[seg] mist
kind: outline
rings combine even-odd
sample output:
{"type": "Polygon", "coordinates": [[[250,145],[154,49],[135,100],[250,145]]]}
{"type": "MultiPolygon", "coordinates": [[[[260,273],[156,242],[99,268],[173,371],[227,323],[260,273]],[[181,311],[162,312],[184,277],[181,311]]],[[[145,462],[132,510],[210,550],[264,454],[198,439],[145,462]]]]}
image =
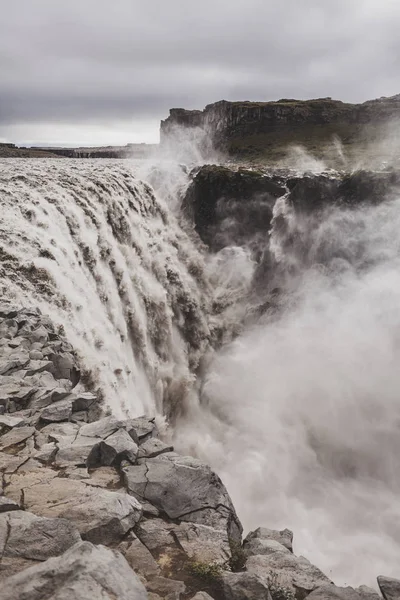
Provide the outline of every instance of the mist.
{"type": "Polygon", "coordinates": [[[400,549],[399,467],[400,311],[400,195],[397,200],[354,210],[330,209],[311,220],[297,218],[289,206],[277,206],[275,211],[286,212],[287,230],[272,227],[270,246],[282,271],[282,294],[279,312],[271,311],[213,357],[202,380],[200,398],[176,430],[176,444],[179,449],[200,456],[215,468],[226,484],[246,531],[261,526],[277,529],[288,527],[295,532],[295,552],[303,555],[319,567],[339,585],[373,584],[378,573],[396,576],[400,549]],[[286,237],[294,234],[303,244],[287,251],[286,237]]]}

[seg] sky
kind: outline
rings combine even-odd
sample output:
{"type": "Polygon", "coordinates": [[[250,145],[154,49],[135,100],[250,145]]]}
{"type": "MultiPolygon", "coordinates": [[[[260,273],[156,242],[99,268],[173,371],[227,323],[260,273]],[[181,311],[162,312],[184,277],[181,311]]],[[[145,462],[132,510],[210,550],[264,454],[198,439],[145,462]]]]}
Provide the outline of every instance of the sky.
{"type": "Polygon", "coordinates": [[[157,143],[159,138],[159,124],[171,107],[198,108],[222,99],[267,101],[287,97],[304,99],[330,96],[336,99],[353,102],[400,93],[400,2],[396,0],[203,0],[199,2],[183,0],[0,0],[0,140],[30,145],[115,145],[138,142],[157,143]]]}

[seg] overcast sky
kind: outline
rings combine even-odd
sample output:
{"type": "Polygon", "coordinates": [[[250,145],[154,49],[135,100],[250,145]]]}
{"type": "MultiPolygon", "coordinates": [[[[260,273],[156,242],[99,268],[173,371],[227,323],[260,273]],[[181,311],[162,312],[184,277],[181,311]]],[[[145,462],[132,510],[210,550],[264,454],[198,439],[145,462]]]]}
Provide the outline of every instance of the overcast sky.
{"type": "Polygon", "coordinates": [[[272,100],[284,97],[306,98],[328,96],[348,101],[363,101],[371,98],[400,93],[400,0],[202,0],[198,2],[187,0],[0,0],[0,140],[36,144],[124,144],[128,142],[158,142],[159,120],[166,117],[170,107],[201,108],[216,100],[272,100]]]}

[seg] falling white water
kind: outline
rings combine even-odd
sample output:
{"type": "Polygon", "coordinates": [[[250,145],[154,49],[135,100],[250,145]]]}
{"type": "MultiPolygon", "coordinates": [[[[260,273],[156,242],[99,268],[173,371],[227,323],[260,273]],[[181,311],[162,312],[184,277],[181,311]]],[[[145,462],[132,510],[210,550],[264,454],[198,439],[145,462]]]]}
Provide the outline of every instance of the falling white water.
{"type": "MultiPolygon", "coordinates": [[[[295,244],[286,258],[290,271],[297,264],[297,288],[287,295],[282,312],[266,317],[221,351],[209,366],[203,380],[201,400],[177,432],[177,447],[199,455],[216,469],[227,486],[246,531],[261,526],[273,528],[291,528],[295,534],[295,551],[311,560],[338,584],[374,584],[377,574],[399,577],[400,533],[400,297],[400,200],[351,211],[332,209],[308,223],[296,221],[281,199],[276,215],[287,214],[289,235],[297,226],[302,253],[295,244]]],[[[285,259],[285,241],[273,228],[271,245],[282,263],[285,259]]]]}
{"type": "Polygon", "coordinates": [[[168,402],[182,403],[193,382],[193,372],[208,346],[211,335],[206,318],[211,300],[204,273],[204,261],[167,206],[155,197],[150,187],[136,179],[127,163],[96,161],[75,162],[71,160],[17,160],[1,160],[0,185],[0,292],[2,299],[25,305],[37,305],[57,323],[64,327],[68,338],[80,354],[83,363],[114,413],[135,415],[170,409],[168,402]]]}

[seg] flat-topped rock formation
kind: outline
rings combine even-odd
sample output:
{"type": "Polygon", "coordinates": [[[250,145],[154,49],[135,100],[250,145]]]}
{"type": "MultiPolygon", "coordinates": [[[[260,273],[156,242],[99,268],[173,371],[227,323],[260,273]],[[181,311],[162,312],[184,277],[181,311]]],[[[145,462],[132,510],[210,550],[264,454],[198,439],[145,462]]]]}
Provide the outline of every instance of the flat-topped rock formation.
{"type": "Polygon", "coordinates": [[[277,160],[283,158],[289,144],[300,144],[310,151],[320,151],[322,146],[332,142],[333,136],[338,136],[346,147],[363,146],[373,137],[377,135],[377,129],[400,117],[400,94],[392,97],[368,101],[361,104],[351,104],[328,98],[308,100],[284,99],[272,102],[231,102],[223,100],[209,105],[202,111],[197,110],[171,109],[169,117],[161,122],[160,137],[162,145],[172,135],[176,128],[199,128],[212,138],[215,147],[241,159],[258,158],[277,160]]]}

